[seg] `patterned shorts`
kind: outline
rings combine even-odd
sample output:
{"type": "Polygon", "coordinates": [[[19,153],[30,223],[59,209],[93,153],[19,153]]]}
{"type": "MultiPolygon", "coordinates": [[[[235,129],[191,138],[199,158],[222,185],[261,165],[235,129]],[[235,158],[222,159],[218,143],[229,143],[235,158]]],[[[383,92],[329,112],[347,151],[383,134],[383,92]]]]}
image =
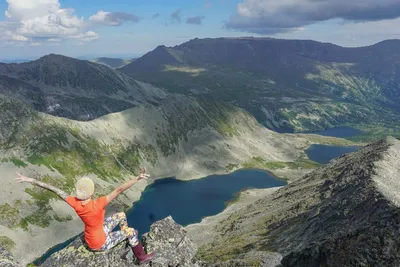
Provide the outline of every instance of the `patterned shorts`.
{"type": "Polygon", "coordinates": [[[122,213],[117,213],[105,219],[103,226],[104,231],[106,235],[106,239],[105,244],[97,251],[104,251],[112,248],[124,241],[128,240],[130,246],[133,247],[138,245],[139,241],[138,236],[138,232],[132,228],[128,227],[127,221],[125,213],[121,212],[122,213]],[[121,231],[112,231],[119,224],[121,231]]]}

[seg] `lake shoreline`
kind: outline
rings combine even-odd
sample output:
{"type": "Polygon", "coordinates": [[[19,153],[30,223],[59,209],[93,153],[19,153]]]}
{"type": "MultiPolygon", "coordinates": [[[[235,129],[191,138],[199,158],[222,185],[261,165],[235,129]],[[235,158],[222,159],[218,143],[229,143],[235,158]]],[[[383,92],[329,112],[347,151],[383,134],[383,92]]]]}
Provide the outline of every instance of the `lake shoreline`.
{"type": "MultiPolygon", "coordinates": [[[[284,180],[274,174],[268,170],[258,169],[237,169],[239,170],[234,170],[220,174],[211,174],[207,176],[198,179],[184,180],[177,179],[173,177],[158,178],[150,181],[146,185],[140,193],[139,197],[132,202],[130,208],[124,212],[129,216],[129,215],[141,201],[143,195],[152,190],[152,186],[158,185],[156,183],[161,183],[168,180],[175,181],[181,183],[188,183],[210,179],[220,179],[221,176],[227,177],[228,176],[237,173],[241,171],[255,171],[264,173],[274,179],[283,183],[288,183],[284,180]]],[[[70,243],[78,236],[82,234],[83,232],[55,245],[46,250],[46,252],[32,262],[34,264],[39,264],[46,260],[50,255],[66,247],[70,243]]],[[[246,187],[232,195],[230,199],[224,203],[224,207],[222,211],[229,207],[229,203],[235,202],[236,198],[249,189],[249,187],[246,187]]],[[[128,221],[129,222],[129,217],[128,221]]]]}
{"type": "MultiPolygon", "coordinates": [[[[236,168],[231,170],[207,171],[199,171],[193,176],[189,176],[189,173],[181,174],[183,173],[177,174],[175,180],[183,182],[188,182],[198,180],[203,180],[208,178],[211,176],[222,176],[229,175],[242,170],[255,170],[264,172],[275,178],[285,182],[289,184],[293,181],[314,170],[315,169],[299,170],[293,170],[288,168],[284,168],[275,170],[259,168],[236,168]],[[283,178],[288,174],[292,174],[291,179],[287,179],[283,178]]],[[[297,136],[308,140],[304,147],[300,148],[305,152],[310,147],[315,144],[328,144],[346,146],[356,143],[351,141],[343,139],[312,134],[298,134],[287,134],[291,136],[297,136]]],[[[161,177],[152,180],[147,183],[143,182],[137,186],[135,191],[130,194],[128,199],[132,201],[130,205],[131,205],[127,213],[131,211],[134,207],[132,205],[137,204],[140,200],[142,196],[146,191],[149,188],[157,181],[167,179],[169,178],[161,177]]],[[[224,209],[220,212],[222,213],[231,206],[241,201],[239,197],[250,189],[242,189],[233,196],[225,204],[224,209]]],[[[62,242],[51,247],[48,251],[64,242],[62,242]]],[[[42,258],[47,252],[37,259],[35,260],[42,258]]]]}

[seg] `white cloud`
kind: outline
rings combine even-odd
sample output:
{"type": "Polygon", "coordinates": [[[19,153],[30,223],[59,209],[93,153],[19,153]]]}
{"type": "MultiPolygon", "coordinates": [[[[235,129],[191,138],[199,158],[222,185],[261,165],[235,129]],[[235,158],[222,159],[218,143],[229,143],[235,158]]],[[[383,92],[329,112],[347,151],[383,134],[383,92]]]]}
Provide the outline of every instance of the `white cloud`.
{"type": "Polygon", "coordinates": [[[50,38],[46,40],[49,42],[60,42],[63,40],[60,38],[50,38]]]}
{"type": "Polygon", "coordinates": [[[38,17],[42,17],[54,13],[61,8],[58,0],[5,0],[8,4],[8,8],[5,12],[6,17],[18,21],[24,21],[38,17]]]}
{"type": "Polygon", "coordinates": [[[124,21],[137,21],[140,19],[132,14],[120,12],[107,12],[101,11],[91,17],[91,21],[86,20],[82,17],[78,17],[75,13],[74,9],[62,7],[59,0],[6,0],[8,7],[5,12],[6,20],[0,22],[0,32],[6,32],[0,38],[3,42],[23,42],[30,41],[33,43],[38,43],[44,39],[51,43],[59,43],[65,40],[72,39],[77,39],[81,42],[85,42],[95,40],[99,38],[97,33],[88,28],[97,18],[97,24],[110,25],[115,26],[119,25],[124,21]],[[99,20],[103,20],[101,24],[99,20]]]}
{"type": "Polygon", "coordinates": [[[109,26],[118,26],[122,24],[124,21],[138,22],[140,18],[133,14],[122,12],[106,12],[102,10],[101,10],[96,14],[94,15],[89,18],[90,21],[97,24],[101,24],[109,26]]]}
{"type": "Polygon", "coordinates": [[[78,34],[80,35],[71,36],[72,38],[81,40],[82,41],[90,41],[95,40],[99,38],[98,34],[92,31],[87,31],[89,32],[78,34]]]}
{"type": "Polygon", "coordinates": [[[28,38],[22,35],[17,34],[10,31],[5,31],[5,33],[0,37],[2,40],[11,41],[16,41],[25,42],[29,40],[28,38]]]}
{"type": "Polygon", "coordinates": [[[90,17],[89,20],[96,22],[103,22],[105,21],[107,16],[110,12],[105,12],[101,10],[99,11],[98,12],[98,13],[90,17]]]}
{"type": "Polygon", "coordinates": [[[377,21],[389,19],[394,19],[400,17],[400,0],[281,0],[277,1],[267,0],[243,0],[238,4],[237,13],[231,16],[225,27],[242,31],[260,33],[273,34],[283,32],[289,32],[304,26],[334,19],[341,19],[350,22],[354,22],[377,21]]]}
{"type": "Polygon", "coordinates": [[[34,46],[40,46],[43,45],[39,42],[33,42],[29,45],[34,46]]]}
{"type": "Polygon", "coordinates": [[[38,38],[58,36],[67,36],[79,34],[84,26],[84,20],[74,15],[74,9],[62,9],[58,0],[6,0],[8,4],[8,8],[5,13],[6,16],[13,26],[12,31],[17,35],[23,36],[26,38],[38,38]]]}
{"type": "Polygon", "coordinates": [[[326,24],[322,23],[306,27],[303,31],[277,34],[275,38],[292,39],[309,39],[337,44],[343,46],[350,47],[367,46],[381,41],[387,39],[400,39],[400,18],[396,19],[392,19],[379,21],[372,21],[356,23],[344,23],[340,20],[334,21],[330,21],[326,24]]]}

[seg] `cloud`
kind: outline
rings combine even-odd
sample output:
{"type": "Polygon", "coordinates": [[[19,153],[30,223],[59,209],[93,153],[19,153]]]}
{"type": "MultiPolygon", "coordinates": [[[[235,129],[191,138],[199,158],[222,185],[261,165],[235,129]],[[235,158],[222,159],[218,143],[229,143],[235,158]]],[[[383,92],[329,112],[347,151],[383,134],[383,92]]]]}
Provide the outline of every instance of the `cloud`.
{"type": "Polygon", "coordinates": [[[170,16],[171,20],[174,22],[182,23],[181,22],[181,11],[182,10],[178,9],[177,10],[173,12],[170,16]]]}
{"type": "Polygon", "coordinates": [[[33,42],[29,45],[34,46],[40,46],[43,45],[39,42],[33,42]]]}
{"type": "Polygon", "coordinates": [[[235,29],[241,31],[267,34],[271,34],[295,31],[303,26],[333,19],[340,19],[351,22],[355,22],[378,21],[388,19],[392,19],[400,17],[400,0],[333,0],[282,0],[278,1],[260,0],[243,0],[238,5],[236,14],[232,15],[229,20],[225,23],[226,28],[235,29]]]}
{"type": "Polygon", "coordinates": [[[46,40],[49,42],[60,42],[63,40],[60,38],[50,38],[46,40]]]}
{"type": "Polygon", "coordinates": [[[14,41],[25,42],[29,40],[28,38],[22,35],[17,34],[10,31],[5,31],[3,35],[1,37],[0,36],[1,40],[10,41],[14,41]]]}
{"type": "Polygon", "coordinates": [[[97,24],[101,24],[109,26],[119,26],[123,23],[127,21],[135,22],[139,22],[140,18],[137,16],[133,14],[122,12],[106,12],[102,10],[101,10],[96,14],[94,15],[89,18],[90,21],[97,24]]]}
{"type": "Polygon", "coordinates": [[[191,17],[187,18],[187,19],[186,23],[189,24],[194,24],[198,25],[202,24],[202,20],[206,17],[204,16],[193,16],[195,17],[191,17]]]}
{"type": "Polygon", "coordinates": [[[0,30],[3,34],[0,36],[0,40],[4,43],[19,42],[25,42],[30,41],[34,43],[46,41],[58,44],[63,41],[70,39],[77,39],[81,42],[86,42],[95,40],[99,38],[98,34],[88,27],[95,25],[117,26],[127,21],[138,22],[140,18],[135,15],[123,12],[107,12],[102,10],[97,13],[86,20],[82,17],[77,16],[74,9],[61,7],[60,0],[6,0],[8,6],[5,12],[5,20],[0,22],[0,30]]]}
{"type": "Polygon", "coordinates": [[[58,0],[6,0],[8,4],[8,8],[5,13],[7,19],[10,26],[9,30],[13,32],[14,35],[20,35],[26,38],[44,37],[47,36],[70,35],[79,34],[84,25],[84,21],[83,18],[79,18],[75,15],[73,9],[62,9],[58,0]]]}
{"type": "MultiPolygon", "coordinates": [[[[314,32],[313,37],[310,31],[308,39],[313,38],[313,39],[317,38],[323,41],[329,42],[336,43],[340,42],[341,45],[348,46],[354,46],[369,45],[388,39],[400,39],[400,18],[396,19],[392,19],[377,21],[369,21],[357,23],[348,23],[340,25],[341,26],[330,30],[328,34],[320,33],[320,36],[316,36],[314,32]]],[[[306,31],[298,34],[305,35],[306,31]]]]}
{"type": "Polygon", "coordinates": [[[81,40],[82,41],[90,41],[95,40],[99,38],[98,34],[92,31],[87,31],[89,32],[79,34],[74,36],[71,36],[72,38],[81,40]]]}
{"type": "Polygon", "coordinates": [[[156,13],[151,17],[154,19],[160,17],[160,13],[156,13]]]}

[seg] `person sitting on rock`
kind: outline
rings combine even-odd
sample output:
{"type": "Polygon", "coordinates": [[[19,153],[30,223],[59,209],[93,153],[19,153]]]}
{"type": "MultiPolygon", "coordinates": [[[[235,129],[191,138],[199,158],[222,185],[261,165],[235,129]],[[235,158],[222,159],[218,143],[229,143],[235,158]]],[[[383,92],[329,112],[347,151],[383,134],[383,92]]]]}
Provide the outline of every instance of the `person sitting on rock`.
{"type": "Polygon", "coordinates": [[[19,173],[16,179],[19,182],[27,182],[32,184],[49,190],[55,193],[72,207],[80,217],[84,224],[84,240],[90,250],[95,251],[104,251],[112,248],[124,241],[128,239],[129,245],[141,265],[152,260],[154,253],[146,254],[142,245],[138,238],[138,232],[132,228],[128,227],[126,215],[123,212],[117,213],[105,219],[105,207],[120,194],[132,186],[138,181],[149,177],[145,169],[141,169],[139,177],[135,177],[121,185],[108,195],[95,199],[91,199],[94,192],[94,183],[90,178],[84,177],[77,181],[76,186],[76,197],[70,196],[62,190],[32,178],[27,177],[19,173]],[[118,224],[120,227],[120,231],[112,231],[118,224]]]}

